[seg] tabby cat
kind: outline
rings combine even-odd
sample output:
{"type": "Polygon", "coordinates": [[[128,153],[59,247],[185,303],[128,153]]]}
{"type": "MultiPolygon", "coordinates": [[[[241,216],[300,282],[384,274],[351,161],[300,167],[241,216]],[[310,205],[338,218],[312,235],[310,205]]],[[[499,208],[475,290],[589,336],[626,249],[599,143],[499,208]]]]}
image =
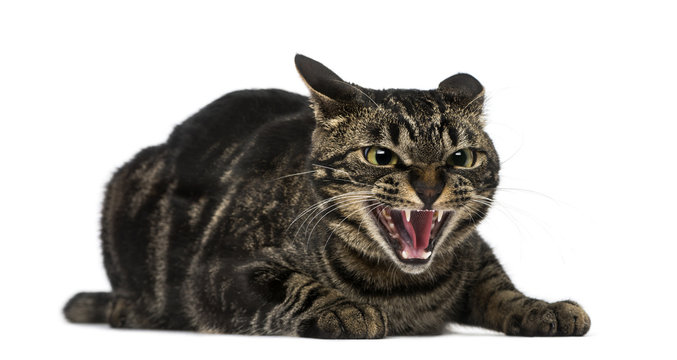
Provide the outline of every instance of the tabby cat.
{"type": "Polygon", "coordinates": [[[202,332],[337,338],[381,338],[388,335],[438,334],[451,322],[480,326],[509,334],[530,336],[585,335],[591,320],[580,306],[571,301],[550,303],[524,296],[512,283],[475,227],[488,211],[498,184],[499,158],[483,127],[484,87],[469,74],[456,74],[441,82],[436,90],[372,90],[348,83],[320,63],[298,54],[295,67],[310,90],[311,98],[279,90],[252,90],[233,92],[218,99],[176,127],[166,143],[144,149],[116,172],[107,187],[101,222],[104,262],[113,292],[76,294],[64,308],[65,317],[73,323],[108,323],[115,328],[182,329],[202,332]]]}

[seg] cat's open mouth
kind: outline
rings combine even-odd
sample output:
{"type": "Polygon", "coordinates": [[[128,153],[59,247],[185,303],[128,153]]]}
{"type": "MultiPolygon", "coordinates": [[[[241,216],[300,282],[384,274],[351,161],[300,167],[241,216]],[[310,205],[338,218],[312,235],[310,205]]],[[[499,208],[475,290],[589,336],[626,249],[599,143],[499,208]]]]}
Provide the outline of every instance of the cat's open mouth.
{"type": "Polygon", "coordinates": [[[451,211],[417,210],[402,210],[396,209],[386,206],[378,206],[370,211],[398,257],[402,262],[424,264],[430,259],[438,234],[451,215],[451,211]]]}

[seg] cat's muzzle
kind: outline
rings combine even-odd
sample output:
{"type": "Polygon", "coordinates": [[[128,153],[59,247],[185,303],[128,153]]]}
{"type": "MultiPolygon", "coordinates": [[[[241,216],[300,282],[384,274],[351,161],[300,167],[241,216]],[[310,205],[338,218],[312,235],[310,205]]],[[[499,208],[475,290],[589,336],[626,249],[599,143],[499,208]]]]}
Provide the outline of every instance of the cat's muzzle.
{"type": "Polygon", "coordinates": [[[370,211],[383,234],[388,240],[399,260],[406,263],[415,264],[424,264],[430,260],[434,246],[440,231],[451,216],[452,211],[422,210],[404,210],[396,209],[386,206],[378,206],[370,211]]]}

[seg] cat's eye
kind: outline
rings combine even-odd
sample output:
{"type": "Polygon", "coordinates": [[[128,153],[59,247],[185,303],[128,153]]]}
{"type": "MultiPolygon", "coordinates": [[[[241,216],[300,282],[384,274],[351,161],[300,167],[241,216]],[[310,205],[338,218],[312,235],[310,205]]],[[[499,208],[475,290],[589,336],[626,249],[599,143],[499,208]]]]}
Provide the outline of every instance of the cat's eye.
{"type": "Polygon", "coordinates": [[[391,166],[397,164],[399,159],[395,153],[388,149],[380,147],[375,146],[372,146],[364,148],[363,153],[366,160],[370,163],[374,165],[385,166],[391,166]]]}
{"type": "Polygon", "coordinates": [[[466,148],[457,151],[452,154],[447,160],[447,164],[452,166],[456,168],[469,168],[475,165],[476,159],[476,153],[472,149],[466,148]]]}

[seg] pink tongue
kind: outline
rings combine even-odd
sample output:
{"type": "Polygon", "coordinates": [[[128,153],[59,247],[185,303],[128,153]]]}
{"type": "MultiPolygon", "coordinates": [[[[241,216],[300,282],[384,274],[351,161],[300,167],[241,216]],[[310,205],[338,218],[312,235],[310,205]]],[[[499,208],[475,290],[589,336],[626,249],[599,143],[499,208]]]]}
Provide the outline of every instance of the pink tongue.
{"type": "Polygon", "coordinates": [[[413,242],[413,246],[415,250],[423,250],[428,247],[431,231],[434,212],[432,211],[411,211],[411,222],[407,221],[403,210],[402,215],[403,223],[413,242]]]}

